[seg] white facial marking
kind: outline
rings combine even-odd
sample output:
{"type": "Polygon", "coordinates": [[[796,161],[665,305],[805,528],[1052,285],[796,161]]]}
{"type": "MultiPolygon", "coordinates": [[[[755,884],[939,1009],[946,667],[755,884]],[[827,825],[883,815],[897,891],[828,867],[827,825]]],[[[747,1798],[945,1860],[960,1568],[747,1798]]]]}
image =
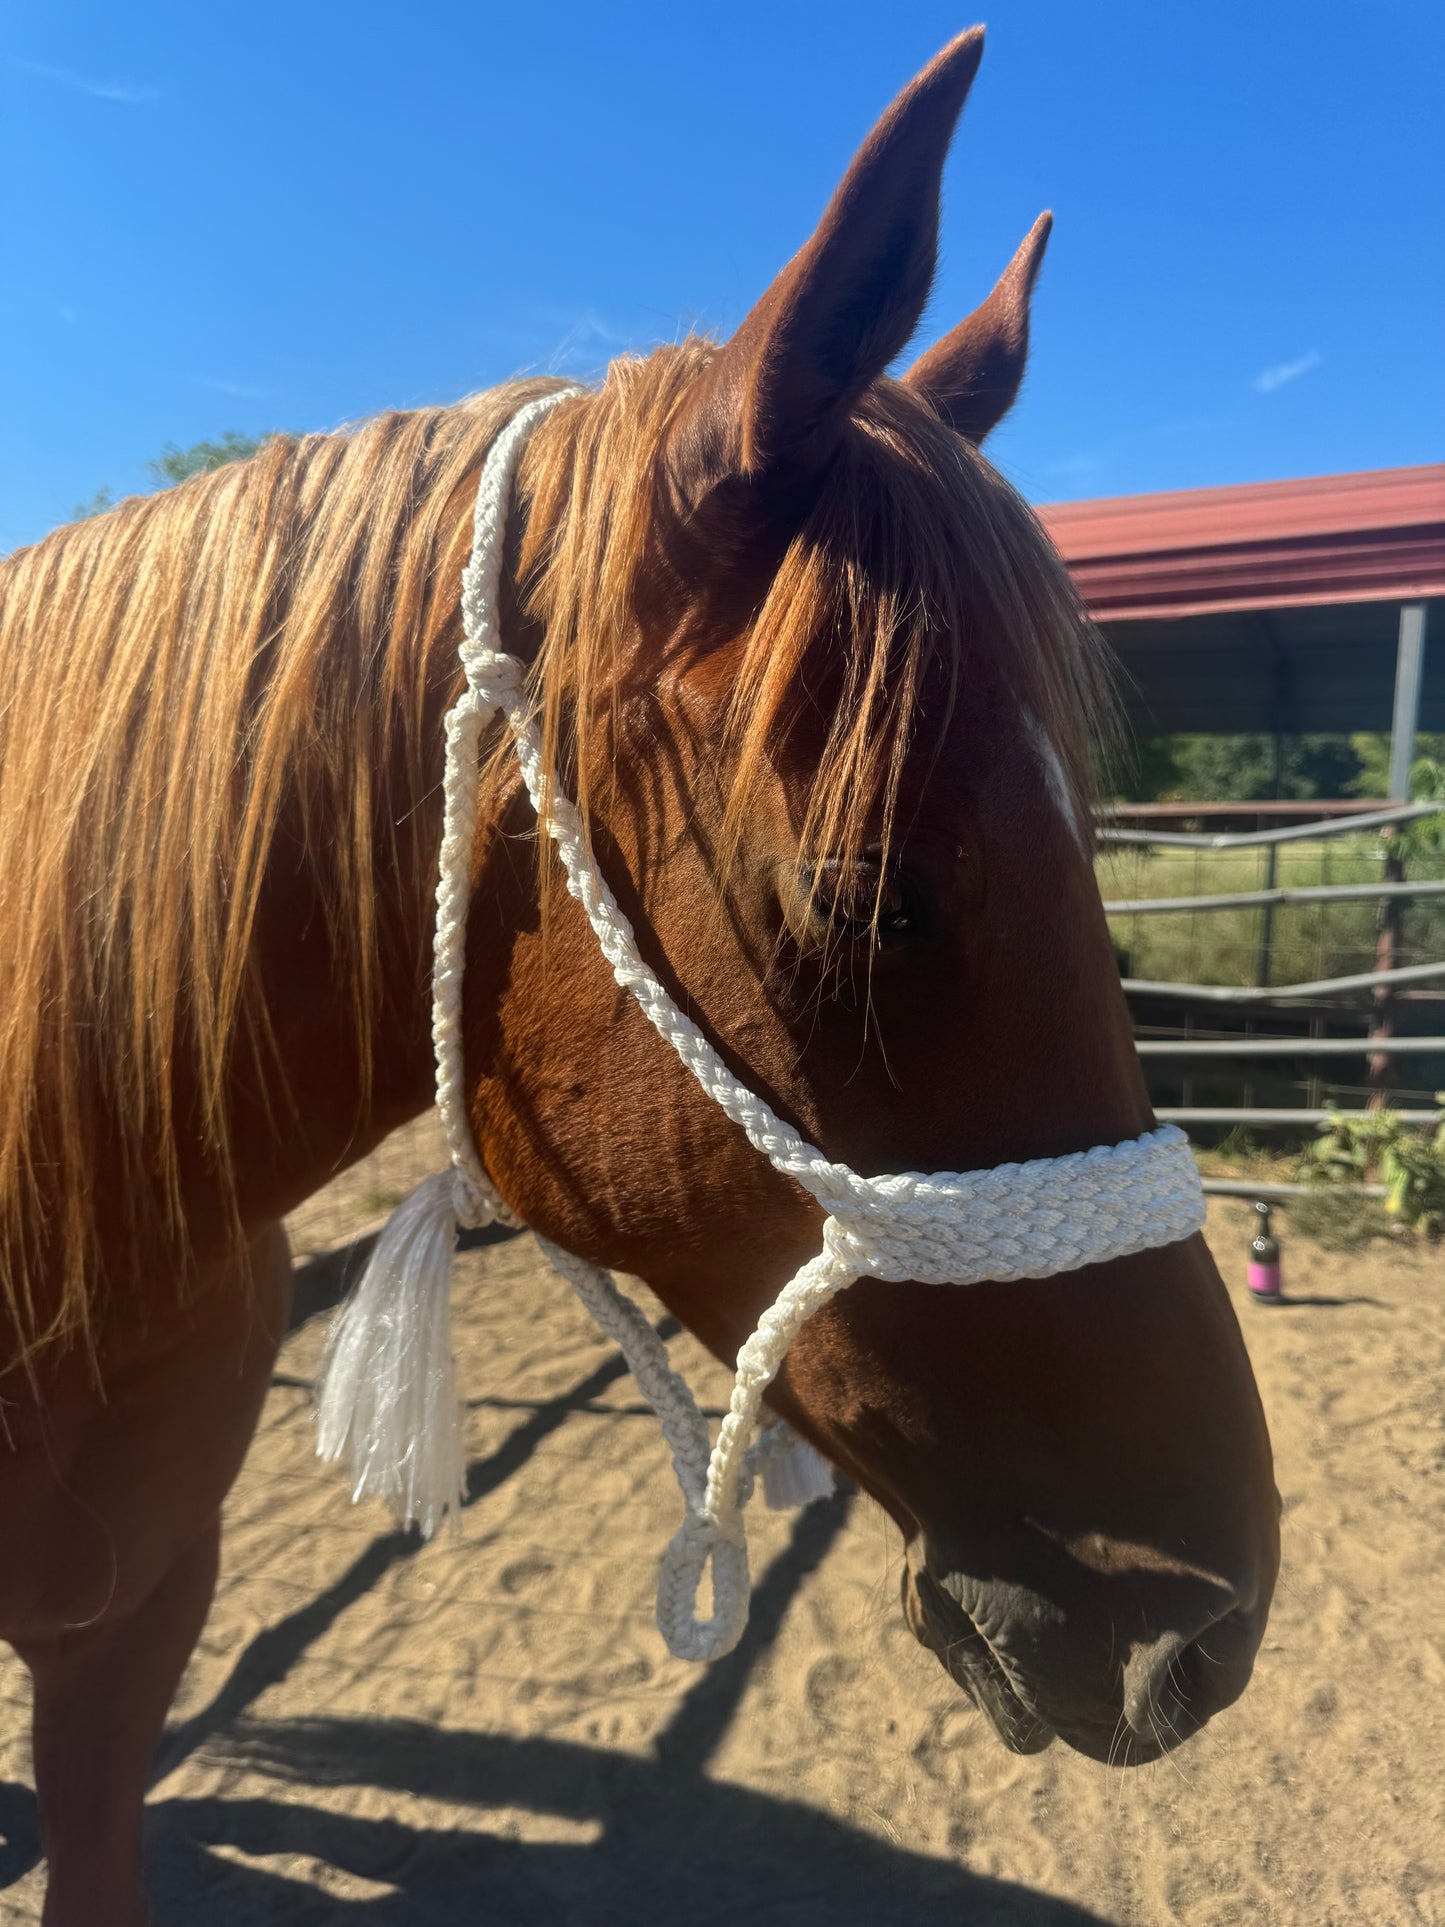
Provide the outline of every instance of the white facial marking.
{"type": "Polygon", "coordinates": [[[1086,846],[1071,790],[1058,752],[1035,716],[1029,714],[1026,719],[1029,738],[1041,765],[1049,794],[1081,849],[1086,846]]]}

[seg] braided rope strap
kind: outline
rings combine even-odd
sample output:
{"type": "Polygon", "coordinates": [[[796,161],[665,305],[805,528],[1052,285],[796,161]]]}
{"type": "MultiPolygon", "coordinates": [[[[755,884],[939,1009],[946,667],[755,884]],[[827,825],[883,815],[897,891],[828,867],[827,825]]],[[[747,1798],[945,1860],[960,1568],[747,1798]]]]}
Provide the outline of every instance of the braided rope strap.
{"type": "Polygon", "coordinates": [[[541,827],[556,845],[569,892],[582,906],[614,975],[711,1097],[779,1171],[795,1179],[823,1206],[822,1249],[786,1285],[739,1352],[731,1401],[713,1446],[691,1390],[671,1368],[657,1333],[606,1272],[539,1238],[540,1247],[622,1352],[662,1426],[685,1500],[685,1518],[660,1562],[657,1622],[671,1652],[702,1661],[731,1651],[746,1624],[750,1581],[742,1516],[758,1474],[798,1442],[777,1420],[756,1440],[764,1397],[802,1323],[859,1276],[955,1285],[1044,1277],[1175,1242],[1203,1225],[1203,1194],[1184,1133],[1168,1126],[1122,1144],[964,1174],[902,1174],[868,1178],[826,1158],[734,1076],[696,1025],[676,1006],[638,951],[632,928],[595,864],[578,811],[548,766],[521,662],[501,649],[496,602],[507,507],[516,461],[525,435],[568,390],[523,407],[494,445],[479,485],[473,554],[464,577],[462,660],[468,687],[447,721],[446,807],[436,941],[435,1026],[439,1106],[455,1166],[456,1209],[502,1215],[504,1208],[482,1169],[467,1125],[461,1055],[460,1004],[466,910],[477,803],[477,753],[484,717],[502,711],[541,827]],[[713,1614],[700,1620],[696,1596],[711,1564],[713,1614]]]}

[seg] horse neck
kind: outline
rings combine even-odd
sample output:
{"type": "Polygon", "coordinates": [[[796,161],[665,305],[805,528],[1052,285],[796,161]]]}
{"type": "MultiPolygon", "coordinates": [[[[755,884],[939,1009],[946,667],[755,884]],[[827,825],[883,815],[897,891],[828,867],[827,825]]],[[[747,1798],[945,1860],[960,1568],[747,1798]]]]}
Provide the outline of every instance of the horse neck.
{"type": "MultiPolygon", "coordinates": [[[[421,644],[388,637],[385,647],[412,649],[415,671],[428,693],[418,719],[399,714],[376,717],[376,740],[386,745],[369,794],[351,805],[370,816],[361,839],[350,822],[316,820],[298,795],[284,812],[269,856],[250,956],[265,1011],[265,1038],[239,1038],[229,1125],[242,1221],[281,1216],[434,1101],[434,1072],[430,1032],[434,891],[442,812],[443,718],[456,659],[456,637],[449,630],[421,644]],[[369,874],[359,892],[342,875],[342,859],[316,853],[359,846],[370,850],[369,874]],[[365,949],[371,957],[365,1001],[356,981],[357,957],[365,949]]],[[[337,637],[334,647],[366,646],[365,638],[337,637]]],[[[398,712],[410,699],[404,690],[390,700],[398,712]]]]}

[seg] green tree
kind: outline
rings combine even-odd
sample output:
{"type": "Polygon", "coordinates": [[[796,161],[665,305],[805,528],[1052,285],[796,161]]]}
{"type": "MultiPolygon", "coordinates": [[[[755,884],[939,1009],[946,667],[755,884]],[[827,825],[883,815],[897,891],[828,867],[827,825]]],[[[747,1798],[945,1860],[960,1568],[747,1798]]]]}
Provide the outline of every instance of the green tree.
{"type": "Polygon", "coordinates": [[[113,490],[107,486],[96,490],[88,502],[75,505],[71,517],[71,521],[79,521],[103,514],[115,504],[115,498],[113,490]]]}
{"type": "MultiPolygon", "coordinates": [[[[1384,798],[1388,796],[1390,752],[1390,736],[1386,733],[1355,733],[1348,739],[1360,765],[1358,777],[1349,785],[1349,793],[1368,798],[1384,798]]],[[[1425,732],[1417,735],[1415,744],[1416,762],[1412,769],[1410,792],[1412,798],[1430,800],[1439,792],[1431,786],[1431,771],[1421,769],[1421,764],[1445,765],[1445,734],[1425,732]]]]}
{"type": "Polygon", "coordinates": [[[207,473],[233,462],[249,459],[272,437],[268,434],[258,438],[247,437],[234,431],[227,431],[216,441],[201,440],[185,450],[173,443],[167,443],[159,457],[145,464],[159,489],[176,485],[197,474],[207,473]]]}
{"type": "MultiPolygon", "coordinates": [[[[184,449],[173,443],[167,443],[158,457],[144,464],[157,490],[171,487],[199,474],[210,472],[231,463],[248,459],[273,438],[275,430],[254,438],[232,431],[226,431],[216,440],[202,440],[184,449]]],[[[103,514],[116,504],[116,495],[108,485],[96,491],[89,501],[75,506],[71,519],[76,522],[103,514]]]]}
{"type": "Polygon", "coordinates": [[[1139,745],[1133,771],[1123,791],[1123,800],[1212,802],[1335,797],[1349,793],[1360,772],[1360,759],[1350,738],[1316,733],[1282,738],[1278,744],[1267,733],[1227,735],[1181,734],[1144,739],[1139,745]]]}
{"type": "Polygon", "coordinates": [[[1177,795],[1180,776],[1175,750],[1180,738],[1164,735],[1130,739],[1127,735],[1114,748],[1103,776],[1105,791],[1121,800],[1138,802],[1159,800],[1177,795]]]}

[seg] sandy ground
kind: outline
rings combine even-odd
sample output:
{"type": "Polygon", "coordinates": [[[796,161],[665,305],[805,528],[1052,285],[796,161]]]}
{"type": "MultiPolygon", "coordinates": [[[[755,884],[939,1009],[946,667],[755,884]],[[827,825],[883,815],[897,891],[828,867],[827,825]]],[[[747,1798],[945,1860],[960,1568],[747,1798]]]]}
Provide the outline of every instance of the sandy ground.
{"type": "MultiPolygon", "coordinates": [[[[612,1353],[523,1238],[466,1254],[459,1277],[459,1351],[470,1400],[470,1500],[460,1534],[426,1546],[394,1531],[312,1458],[311,1380],[344,1246],[371,1230],[429,1159],[416,1133],[391,1143],[294,1221],[303,1318],[284,1349],[256,1444],[229,1505],[222,1588],[177,1704],[149,1820],[158,1923],[528,1923],[604,1927],[660,1922],[1047,1927],[1445,1923],[1445,1566],[1441,1515],[1445,1260],[1381,1247],[1347,1259],[1296,1242],[1288,1253],[1295,1308],[1242,1314],[1273,1428],[1286,1514],[1285,1573],[1256,1679],[1245,1699],[1171,1760],[1123,1777],[1057,1748],[1030,1760],[1010,1758],[900,1623],[894,1530],[868,1501],[841,1495],[795,1519],[760,1514],[753,1527],[756,1605],[744,1647],[706,1673],[668,1659],[651,1620],[653,1573],[679,1504],[661,1442],[612,1353]]],[[[40,1903],[22,1671],[0,1660],[0,1919],[38,1921],[40,1903]]],[[[1232,1290],[1242,1299],[1243,1211],[1220,1205],[1210,1230],[1232,1290]]],[[[674,1349],[715,1404],[726,1378],[683,1336],[674,1349]]]]}

